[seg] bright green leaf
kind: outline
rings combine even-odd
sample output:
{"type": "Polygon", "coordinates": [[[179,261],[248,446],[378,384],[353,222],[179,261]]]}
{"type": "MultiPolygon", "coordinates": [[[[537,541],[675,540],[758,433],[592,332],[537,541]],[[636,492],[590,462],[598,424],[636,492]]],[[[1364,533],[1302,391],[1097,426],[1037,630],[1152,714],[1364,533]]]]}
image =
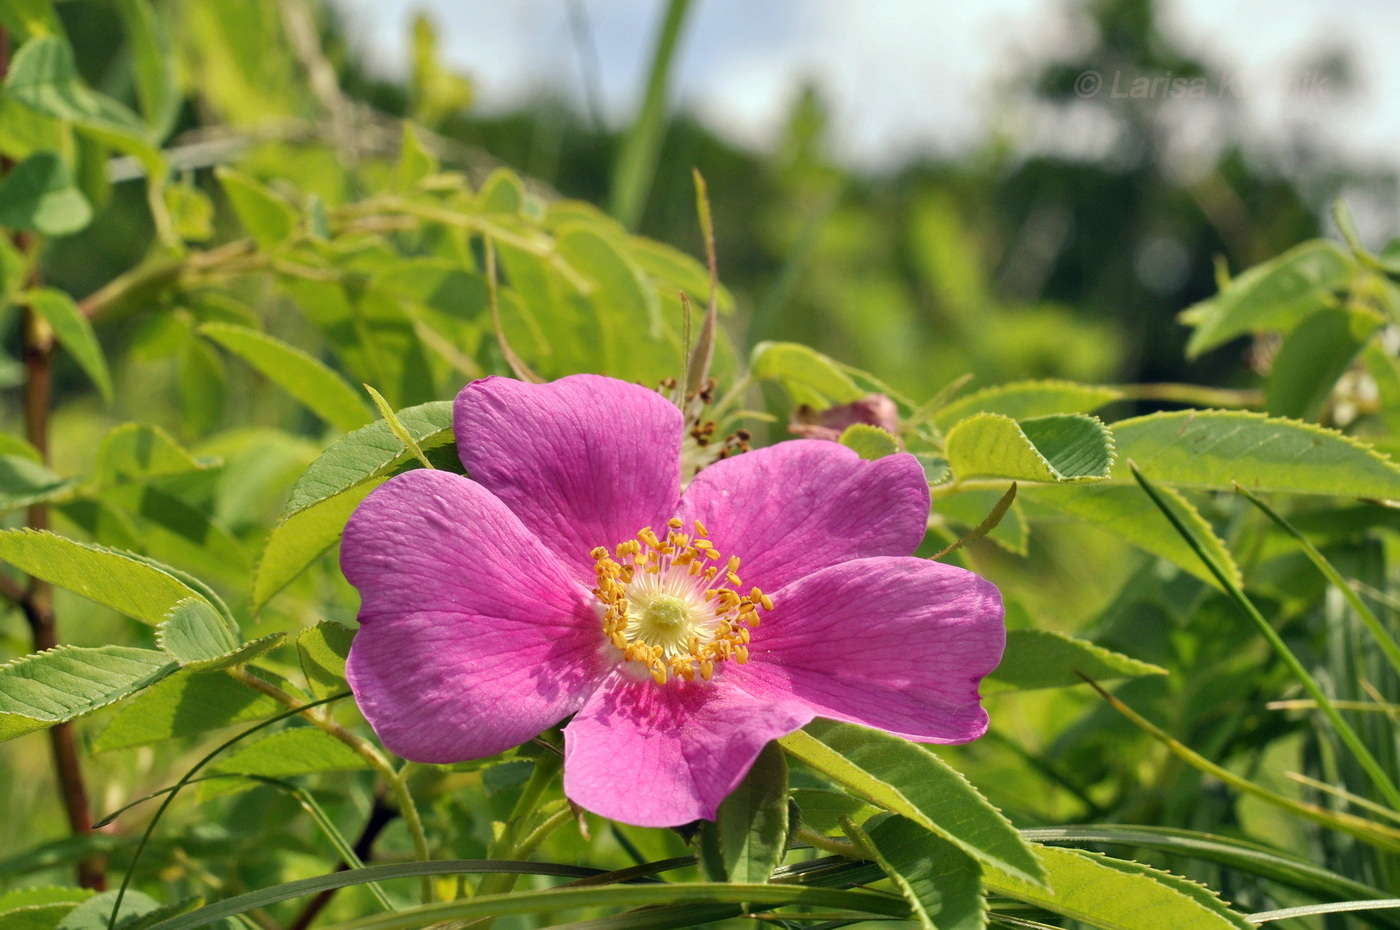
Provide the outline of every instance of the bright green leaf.
{"type": "Polygon", "coordinates": [[[1314,420],[1337,381],[1385,321],[1374,312],[1344,309],[1328,309],[1317,313],[1302,322],[1288,336],[1270,364],[1267,392],[1267,412],[1272,416],[1314,420]]]}
{"type": "Polygon", "coordinates": [[[0,454],[0,511],[11,510],[67,495],[79,482],[75,479],[64,479],[29,458],[16,455],[0,454]]]}
{"type": "Polygon", "coordinates": [[[0,667],[0,741],[73,719],[115,702],[160,680],[176,668],[170,657],[159,651],[110,645],[92,648],[61,646],[36,654],[22,657],[0,667]]]}
{"type": "Polygon", "coordinates": [[[256,612],[323,554],[339,541],[347,521],[360,502],[381,483],[383,479],[375,479],[354,485],[351,489],[292,513],[274,528],[268,539],[255,574],[252,609],[256,612]]]}
{"type": "Polygon", "coordinates": [[[373,414],[357,393],[342,377],[316,358],[271,336],[244,327],[220,323],[209,323],[199,327],[199,332],[240,357],[327,422],[338,429],[350,432],[374,420],[373,414]]]}
{"type": "Polygon", "coordinates": [[[883,808],[906,817],[936,833],[984,865],[1019,876],[1019,880],[1039,884],[1045,875],[1034,853],[1005,818],[961,775],[924,747],[890,735],[850,724],[819,719],[780,741],[786,751],[854,793],[883,808]]]}
{"type": "Polygon", "coordinates": [[[75,541],[44,531],[21,529],[0,531],[0,558],[25,572],[131,617],[152,624],[159,624],[178,602],[201,595],[169,572],[135,555],[75,541]]]}
{"type": "Polygon", "coordinates": [[[757,381],[769,380],[778,382],[788,393],[795,403],[822,408],[853,402],[866,394],[839,365],[831,359],[803,345],[783,342],[762,342],[755,346],[750,357],[750,374],[757,381]]]}
{"type": "Polygon", "coordinates": [[[864,460],[875,460],[899,451],[898,443],[895,437],[887,431],[878,427],[858,422],[846,428],[839,437],[839,442],[855,451],[864,460]]]}
{"type": "Polygon", "coordinates": [[[1119,453],[1119,466],[1113,470],[1114,482],[1133,482],[1126,462],[1131,459],[1155,483],[1173,486],[1229,490],[1235,482],[1252,490],[1388,499],[1400,497],[1400,467],[1363,443],[1335,431],[1308,424],[1242,411],[1182,411],[1153,414],[1118,422],[1112,427],[1119,453]]]}
{"type": "Polygon", "coordinates": [[[978,414],[960,422],[949,431],[946,441],[946,455],[958,480],[983,477],[1008,478],[1020,481],[1051,482],[1093,480],[1107,476],[1113,460],[1113,441],[1107,429],[1097,418],[1078,414],[1047,416],[1018,422],[1001,414],[978,414]]]}
{"type": "Polygon", "coordinates": [[[721,803],[714,821],[701,824],[701,859],[712,880],[751,883],[766,883],[785,854],[789,828],[788,769],[782,750],[774,743],[769,743],[762,751],[743,781],[721,803]]]}
{"type": "Polygon", "coordinates": [[[151,744],[170,739],[195,735],[239,723],[251,722],[272,717],[286,710],[282,704],[240,683],[221,671],[181,670],[123,705],[97,739],[94,748],[100,752],[151,744]]]}
{"type": "Polygon", "coordinates": [[[997,413],[1019,420],[1056,414],[1089,413],[1124,396],[1118,388],[1099,385],[1086,385],[1060,380],[1038,380],[1005,384],[983,389],[951,401],[933,414],[933,424],[946,431],[961,420],[980,413],[997,413]]]}
{"type": "Polygon", "coordinates": [[[982,930],[986,925],[986,904],[982,893],[981,872],[976,862],[952,844],[905,817],[893,816],[879,821],[867,832],[851,823],[848,828],[851,838],[872,853],[882,869],[912,908],[914,918],[924,930],[982,930]]]}
{"type": "Polygon", "coordinates": [[[1299,321],[1321,309],[1336,305],[1334,293],[1346,286],[1357,270],[1355,261],[1347,251],[1327,240],[1314,240],[1302,244],[1272,260],[1253,267],[1237,277],[1215,297],[1191,307],[1181,315],[1181,320],[1196,327],[1187,345],[1187,355],[1192,358],[1246,333],[1264,331],[1286,331],[1299,321]]]}
{"type": "Polygon", "coordinates": [[[822,834],[835,834],[840,832],[840,822],[843,817],[859,823],[878,813],[878,809],[861,799],[844,793],[826,789],[794,788],[790,792],[790,797],[797,805],[801,815],[801,826],[822,834]]]}
{"type": "Polygon", "coordinates": [[[217,658],[239,647],[238,638],[221,615],[201,599],[192,598],[177,603],[157,628],[157,644],[182,665],[217,658]]]}
{"type": "Polygon", "coordinates": [[[210,468],[219,464],[218,460],[196,458],[159,427],[147,424],[129,423],[115,428],[105,436],[99,449],[93,479],[103,486],[135,481],[145,481],[210,468]]]}
{"type": "Polygon", "coordinates": [[[59,343],[71,354],[109,403],[113,400],[113,387],[106,361],[90,322],[70,296],[54,288],[35,288],[26,292],[23,298],[30,308],[48,323],[59,343]]]}
{"type": "Polygon", "coordinates": [[[297,215],[292,206],[272,191],[246,175],[224,166],[216,169],[216,175],[246,231],[263,248],[272,248],[291,236],[297,226],[297,215]]]}
{"type": "Polygon", "coordinates": [[[247,744],[213,767],[213,771],[273,777],[284,777],[334,771],[349,771],[370,768],[368,761],[344,743],[321,730],[311,727],[298,727],[279,731],[253,743],[247,744]]]}
{"type": "MultiPolygon", "coordinates": [[[[372,479],[385,476],[410,456],[385,422],[377,421],[350,433],[330,446],[306,471],[293,488],[283,518],[372,479]]],[[[399,420],[426,453],[452,443],[452,401],[435,401],[397,411],[399,420]]]]}
{"type": "Polygon", "coordinates": [[[1097,681],[1167,674],[1165,669],[1108,650],[1087,641],[1049,630],[1021,629],[1008,631],[1006,647],[1001,663],[984,683],[988,691],[1054,688],[1083,684],[1081,674],[1097,681]]]}
{"type": "Polygon", "coordinates": [[[87,199],[75,185],[72,175],[66,164],[53,152],[41,151],[29,156],[12,169],[0,184],[0,226],[16,230],[31,230],[47,236],[59,237],[75,233],[86,227],[92,219],[92,209],[87,199]]]}
{"type": "Polygon", "coordinates": [[[297,635],[297,644],[301,666],[313,697],[322,698],[346,689],[345,666],[350,647],[355,631],[341,624],[331,621],[323,621],[297,635]]]}

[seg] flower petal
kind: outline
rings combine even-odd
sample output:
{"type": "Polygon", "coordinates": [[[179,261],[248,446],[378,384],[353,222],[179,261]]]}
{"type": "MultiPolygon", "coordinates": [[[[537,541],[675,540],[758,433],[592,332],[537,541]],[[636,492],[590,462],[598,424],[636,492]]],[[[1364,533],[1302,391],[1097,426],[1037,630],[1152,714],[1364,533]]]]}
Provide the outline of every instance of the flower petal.
{"type": "Polygon", "coordinates": [[[978,575],[953,566],[921,559],[884,557],[856,560],[812,574],[772,594],[775,610],[765,614],[750,647],[750,660],[745,666],[724,666],[726,681],[765,701],[802,701],[819,716],[866,725],[920,742],[963,743],[983,735],[988,721],[977,686],[1000,662],[1005,642],[1002,600],[996,587],[978,575]]]}
{"type": "Polygon", "coordinates": [[[649,677],[639,681],[621,669],[608,678],[565,729],[564,791],[571,800],[598,815],[629,824],[651,827],[677,826],[699,819],[714,819],[719,803],[737,786],[767,742],[797,730],[814,716],[798,703],[759,701],[721,683],[687,683],[676,679],[658,687],[649,677]]]}
{"type": "Polygon", "coordinates": [[[574,375],[547,384],[530,384],[494,376],[470,383],[456,397],[454,427],[459,453],[469,475],[505,502],[524,524],[567,562],[580,580],[592,586],[594,563],[588,553],[597,546],[613,547],[649,524],[658,527],[672,515],[679,495],[680,451],[684,424],[680,410],[656,392],[634,384],[595,375],[574,375]]]}
{"type": "Polygon", "coordinates": [[[501,502],[474,481],[443,471],[415,470],[391,479],[362,502],[347,524],[341,554],[342,571],[361,592],[360,626],[349,655],[346,674],[360,708],[387,748],[405,758],[435,764],[489,756],[524,742],[578,709],[603,673],[600,655],[601,629],[588,592],[501,502]]]}
{"type": "Polygon", "coordinates": [[[688,523],[698,517],[706,526],[719,552],[742,557],[740,573],[746,585],[757,585],[769,593],[804,575],[854,558],[912,554],[926,532],[930,498],[925,473],[914,456],[901,453],[867,462],[852,450],[837,443],[814,440],[794,440],[724,459],[701,471],[685,491],[679,515],[688,523]]]}

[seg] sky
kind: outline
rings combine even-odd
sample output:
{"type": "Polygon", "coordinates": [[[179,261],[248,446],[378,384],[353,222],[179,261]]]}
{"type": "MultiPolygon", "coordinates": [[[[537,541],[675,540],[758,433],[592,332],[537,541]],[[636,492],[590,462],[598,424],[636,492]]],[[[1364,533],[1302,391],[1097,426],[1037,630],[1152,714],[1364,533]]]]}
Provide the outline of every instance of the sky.
{"type": "MultiPolygon", "coordinates": [[[[682,39],[672,96],[674,106],[687,109],[730,140],[759,149],[773,140],[801,87],[815,83],[830,108],[832,154],[851,166],[876,170],[895,166],[913,153],[957,155],[978,147],[995,130],[1024,146],[1078,145],[1092,149],[1112,144],[1091,130],[1065,135],[1007,108],[1009,81],[1084,41],[1071,0],[984,0],[978,3],[945,3],[926,0],[694,0],[682,39]]],[[[1160,0],[1163,26],[1187,51],[1217,65],[1208,78],[1210,94],[1227,92],[1239,98],[1242,126],[1261,149],[1281,149],[1302,139],[1323,140],[1359,165],[1400,169],[1400,93],[1400,57],[1392,50],[1400,32],[1400,4],[1390,0],[1342,0],[1326,4],[1305,0],[1160,0]],[[1321,53],[1334,49],[1350,56],[1355,93],[1309,77],[1321,53]]],[[[339,0],[354,41],[379,71],[401,75],[407,62],[408,24],[416,11],[427,11],[438,26],[444,59],[473,78],[482,110],[506,110],[548,90],[585,108],[585,74],[593,73],[605,120],[624,125],[638,104],[664,0],[339,0]],[[595,55],[587,55],[570,20],[570,6],[586,21],[595,55]]],[[[1163,83],[1161,104],[1207,143],[1215,129],[1185,100],[1169,100],[1163,83]]],[[[1103,75],[1096,93],[1113,93],[1112,75],[1103,75]]],[[[1135,75],[1121,74],[1117,92],[1127,92],[1135,75]]]]}

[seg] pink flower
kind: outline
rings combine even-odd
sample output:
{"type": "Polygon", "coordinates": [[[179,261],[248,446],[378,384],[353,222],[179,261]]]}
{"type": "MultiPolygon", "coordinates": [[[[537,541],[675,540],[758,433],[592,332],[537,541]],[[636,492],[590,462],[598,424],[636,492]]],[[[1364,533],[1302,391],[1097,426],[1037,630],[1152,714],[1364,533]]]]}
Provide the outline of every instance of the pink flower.
{"type": "Polygon", "coordinates": [[[930,497],[920,464],[906,453],[866,462],[836,443],[794,440],[719,461],[680,488],[681,413],[656,392],[602,376],[577,375],[539,386],[491,376],[466,386],[455,402],[455,435],[470,479],[443,471],[415,470],[393,478],[366,499],[346,527],[340,564],[363,598],[347,673],[360,708],[386,747],[407,759],[436,764],[490,756],[522,743],[566,717],[564,790],[575,803],[605,817],[640,826],[672,826],[714,816],[719,803],[741,780],[764,745],[819,716],[859,723],[922,742],[959,744],[979,737],[988,726],[977,685],[999,662],[1004,643],[1001,600],[995,586],[966,570],[909,556],[924,537],[930,497]]]}

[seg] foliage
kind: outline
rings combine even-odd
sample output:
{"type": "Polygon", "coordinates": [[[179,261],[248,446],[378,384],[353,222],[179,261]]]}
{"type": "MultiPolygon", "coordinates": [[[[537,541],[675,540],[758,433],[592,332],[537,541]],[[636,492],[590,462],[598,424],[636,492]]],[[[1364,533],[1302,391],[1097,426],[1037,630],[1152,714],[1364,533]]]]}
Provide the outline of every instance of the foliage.
{"type": "MultiPolygon", "coordinates": [[[[344,54],[334,23],[300,0],[80,3],[0,0],[11,55],[0,99],[0,288],[11,351],[0,371],[13,388],[0,441],[0,590],[9,606],[0,678],[1,924],[40,929],[104,927],[112,913],[166,930],[239,917],[260,925],[386,927],[504,917],[532,927],[595,916],[588,926],[682,927],[759,915],[782,924],[898,919],[941,930],[1002,926],[1243,928],[1248,912],[1382,900],[1400,877],[1395,718],[1400,689],[1392,620],[1400,479],[1400,377],[1394,346],[1400,246],[1368,252],[1342,211],[1343,240],[1278,241],[1197,301],[1175,292],[1191,356],[1250,339],[1273,368],[1232,386],[1112,382],[1126,346],[1111,323],[1061,306],[1055,288],[1000,287],[951,183],[925,181],[897,208],[854,186],[812,144],[815,102],[799,105],[787,149],[760,173],[705,150],[726,289],[712,275],[710,200],[677,195],[674,148],[695,129],[664,125],[665,76],[687,4],[672,2],[645,109],[615,153],[611,216],[600,192],[512,170],[470,143],[504,130],[465,116],[472,85],[440,61],[429,23],[416,24],[410,87],[375,85],[344,54]],[[838,407],[881,393],[899,410],[895,430],[857,422],[838,438],[868,459],[907,450],[924,464],[934,501],[924,552],[989,575],[1006,593],[1007,659],[986,683],[993,732],[967,748],[933,748],[822,720],[768,748],[747,779],[697,832],[628,829],[570,809],[559,792],[557,732],[493,759],[430,767],[389,759],[344,693],[355,601],[333,558],[348,514],[389,476],[426,465],[458,469],[449,400],[465,381],[491,374],[553,378],[585,370],[666,388],[720,441],[776,442],[795,406],[838,407]],[[112,832],[94,832],[89,807],[118,806],[112,832]],[[94,51],[120,33],[120,55],[94,51]]],[[[1325,926],[1400,926],[1394,911],[1357,909],[1325,926]]],[[[1047,165],[1002,180],[1012,190],[1047,165]]]]}

